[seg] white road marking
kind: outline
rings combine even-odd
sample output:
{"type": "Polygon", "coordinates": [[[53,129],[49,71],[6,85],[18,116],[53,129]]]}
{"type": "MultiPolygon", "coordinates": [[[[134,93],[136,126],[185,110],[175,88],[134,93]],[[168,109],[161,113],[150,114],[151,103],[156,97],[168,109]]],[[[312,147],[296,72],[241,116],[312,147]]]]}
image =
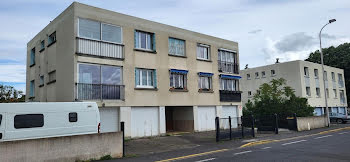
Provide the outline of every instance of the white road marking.
{"type": "Polygon", "coordinates": [[[308,141],[306,140],[299,140],[301,141],[296,141],[282,144],[283,146],[286,145],[298,143],[308,141]]]}
{"type": "Polygon", "coordinates": [[[266,149],[270,149],[272,147],[266,147],[262,148],[263,150],[266,149]]]}
{"type": "Polygon", "coordinates": [[[196,161],[197,162],[204,162],[214,160],[217,158],[210,158],[208,159],[207,159],[196,161]]]}
{"type": "Polygon", "coordinates": [[[245,151],[243,152],[239,152],[234,154],[234,155],[238,155],[252,152],[253,151],[245,151]]]}
{"type": "Polygon", "coordinates": [[[329,137],[334,135],[325,135],[327,136],[323,136],[314,138],[315,139],[319,139],[329,137]]]}
{"type": "Polygon", "coordinates": [[[338,133],[341,134],[345,134],[350,132],[341,132],[343,133],[338,133]]]}

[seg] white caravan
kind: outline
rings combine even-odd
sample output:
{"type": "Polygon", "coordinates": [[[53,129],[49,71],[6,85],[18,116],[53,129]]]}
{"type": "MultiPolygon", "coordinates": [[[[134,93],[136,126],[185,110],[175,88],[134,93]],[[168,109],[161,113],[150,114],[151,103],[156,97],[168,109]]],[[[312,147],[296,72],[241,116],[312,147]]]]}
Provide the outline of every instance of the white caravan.
{"type": "Polygon", "coordinates": [[[31,102],[27,103],[4,103],[0,104],[0,142],[5,141],[9,141],[29,139],[43,138],[63,136],[67,136],[99,133],[100,125],[100,114],[96,103],[92,102],[48,102],[44,103],[36,102],[31,102]]]}

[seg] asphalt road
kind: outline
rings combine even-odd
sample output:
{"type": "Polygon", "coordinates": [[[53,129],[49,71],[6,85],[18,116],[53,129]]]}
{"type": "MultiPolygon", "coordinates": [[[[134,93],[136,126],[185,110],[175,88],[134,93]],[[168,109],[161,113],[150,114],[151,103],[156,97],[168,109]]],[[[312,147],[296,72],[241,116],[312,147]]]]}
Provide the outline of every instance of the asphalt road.
{"type": "Polygon", "coordinates": [[[190,158],[184,159],[179,161],[197,162],[240,161],[318,161],[316,162],[325,161],[350,161],[350,130],[346,130],[342,131],[306,137],[290,140],[260,145],[238,149],[234,149],[227,151],[190,158]]]}

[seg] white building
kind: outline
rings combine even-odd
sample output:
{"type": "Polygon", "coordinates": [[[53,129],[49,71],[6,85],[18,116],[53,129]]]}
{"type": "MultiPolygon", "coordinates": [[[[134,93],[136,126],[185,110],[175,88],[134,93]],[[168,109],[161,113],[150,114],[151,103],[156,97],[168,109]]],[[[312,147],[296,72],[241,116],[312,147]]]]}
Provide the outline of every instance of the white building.
{"type": "MultiPolygon", "coordinates": [[[[267,83],[274,79],[283,78],[286,80],[288,86],[292,87],[294,89],[297,96],[308,98],[308,103],[315,108],[315,114],[320,115],[324,114],[325,102],[325,97],[321,64],[298,60],[282,63],[278,63],[254,68],[250,68],[240,71],[242,78],[240,88],[242,91],[242,104],[245,105],[250,98],[251,100],[261,84],[267,83]]],[[[344,82],[344,71],[345,70],[328,66],[324,66],[326,79],[325,78],[326,87],[326,91],[329,110],[331,112],[336,112],[346,114],[347,103],[346,96],[346,90],[344,82]]]]}

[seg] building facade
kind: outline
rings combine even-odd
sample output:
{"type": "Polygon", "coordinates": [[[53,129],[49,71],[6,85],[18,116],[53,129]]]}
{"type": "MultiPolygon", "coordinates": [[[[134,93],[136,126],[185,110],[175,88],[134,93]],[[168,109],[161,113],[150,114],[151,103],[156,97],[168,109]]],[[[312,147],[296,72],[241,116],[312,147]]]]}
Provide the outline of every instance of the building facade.
{"type": "MultiPolygon", "coordinates": [[[[284,78],[289,86],[293,88],[297,96],[308,98],[308,103],[315,108],[314,115],[320,115],[325,114],[325,92],[321,64],[298,60],[289,62],[272,64],[270,65],[242,70],[240,72],[242,76],[241,84],[240,84],[242,92],[242,102],[244,106],[254,95],[263,83],[267,83],[274,79],[284,78]]],[[[326,94],[329,112],[335,112],[343,114],[347,114],[346,91],[344,77],[344,71],[345,70],[328,66],[324,66],[325,81],[326,87],[326,94]]]]}
{"type": "Polygon", "coordinates": [[[119,121],[125,121],[126,136],[139,137],[160,135],[170,131],[206,131],[215,129],[215,116],[223,117],[228,116],[238,117],[242,115],[241,100],[241,94],[239,90],[239,62],[238,43],[182,29],[175,27],[74,2],[69,7],[50,23],[27,44],[27,101],[45,102],[94,101],[99,105],[101,116],[101,129],[105,132],[119,130],[119,121]]]}

